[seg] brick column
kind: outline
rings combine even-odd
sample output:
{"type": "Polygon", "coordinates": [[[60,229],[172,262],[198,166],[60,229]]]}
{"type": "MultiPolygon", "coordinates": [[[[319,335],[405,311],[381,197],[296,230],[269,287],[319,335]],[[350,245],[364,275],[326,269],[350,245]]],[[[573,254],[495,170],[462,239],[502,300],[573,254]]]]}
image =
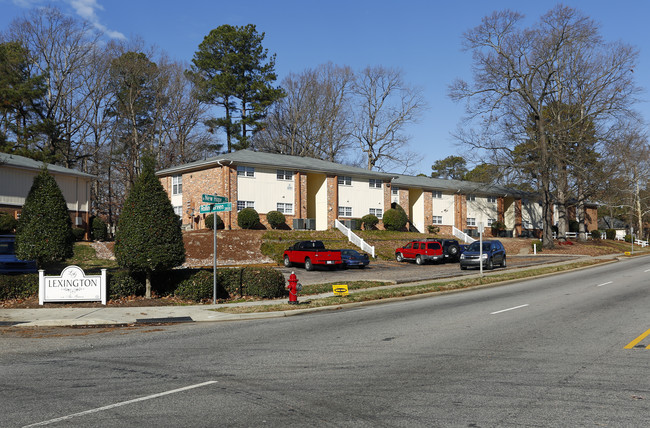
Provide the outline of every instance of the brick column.
{"type": "MultiPolygon", "coordinates": [[[[424,202],[423,200],[424,206],[424,227],[426,228],[432,224],[433,200],[433,195],[431,191],[423,191],[424,202]]],[[[425,230],[421,231],[425,233],[425,230]]]]}
{"type": "Polygon", "coordinates": [[[516,236],[520,236],[522,231],[522,200],[520,199],[516,199],[515,202],[515,230],[516,236]]]}
{"type": "Polygon", "coordinates": [[[497,221],[501,222],[501,223],[505,224],[505,202],[503,197],[499,197],[497,200],[497,221]]]}
{"type": "Polygon", "coordinates": [[[338,209],[339,205],[338,190],[338,176],[334,175],[334,176],[326,176],[327,186],[327,196],[326,194],[327,202],[327,225],[328,229],[333,228],[334,226],[334,220],[338,218],[338,209]]]}

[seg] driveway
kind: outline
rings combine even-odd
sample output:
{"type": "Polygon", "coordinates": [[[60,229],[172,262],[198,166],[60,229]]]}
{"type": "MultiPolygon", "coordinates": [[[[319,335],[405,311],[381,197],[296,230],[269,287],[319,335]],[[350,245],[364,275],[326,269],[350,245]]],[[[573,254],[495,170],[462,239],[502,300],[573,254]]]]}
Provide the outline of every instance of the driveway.
{"type": "MultiPolygon", "coordinates": [[[[392,281],[399,283],[431,279],[436,279],[448,277],[457,277],[470,274],[475,274],[478,270],[472,269],[461,271],[458,263],[433,264],[419,265],[407,262],[399,263],[392,261],[371,261],[370,265],[363,269],[354,268],[333,270],[323,267],[316,267],[314,271],[308,272],[302,267],[295,266],[291,268],[278,267],[287,280],[292,271],[296,272],[299,282],[305,285],[336,282],[371,280],[382,281],[392,281]]],[[[555,256],[511,256],[507,258],[508,269],[538,265],[570,260],[575,257],[561,255],[555,256]]],[[[505,270],[496,267],[494,271],[505,270]]]]}

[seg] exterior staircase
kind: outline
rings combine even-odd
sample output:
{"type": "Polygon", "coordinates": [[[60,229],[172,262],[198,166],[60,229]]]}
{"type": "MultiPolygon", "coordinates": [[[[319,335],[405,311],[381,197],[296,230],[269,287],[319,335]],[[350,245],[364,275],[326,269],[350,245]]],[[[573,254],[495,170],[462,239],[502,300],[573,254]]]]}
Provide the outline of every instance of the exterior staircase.
{"type": "Polygon", "coordinates": [[[373,259],[375,256],[375,247],[368,244],[364,240],[354,233],[347,227],[337,219],[335,219],[335,227],[345,235],[347,236],[349,241],[358,247],[363,251],[372,255],[373,259]]]}

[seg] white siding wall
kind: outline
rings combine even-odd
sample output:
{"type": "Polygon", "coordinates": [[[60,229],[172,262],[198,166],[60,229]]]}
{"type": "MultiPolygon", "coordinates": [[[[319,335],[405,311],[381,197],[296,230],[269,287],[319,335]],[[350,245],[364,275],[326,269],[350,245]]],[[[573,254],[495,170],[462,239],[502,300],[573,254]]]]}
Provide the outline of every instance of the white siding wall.
{"type": "Polygon", "coordinates": [[[293,205],[293,213],[296,210],[294,198],[295,178],[295,173],[292,180],[281,180],[277,178],[277,170],[255,168],[255,172],[253,177],[239,176],[237,178],[238,200],[249,201],[254,201],[256,212],[264,214],[277,209],[277,203],[289,203],[293,205]]]}
{"type": "Polygon", "coordinates": [[[386,211],[383,202],[383,182],[381,188],[370,187],[368,179],[352,177],[350,185],[338,185],[339,199],[339,206],[352,207],[352,217],[356,218],[360,218],[369,213],[369,208],[377,208],[382,209],[382,214],[386,211]]]}
{"type": "Polygon", "coordinates": [[[467,218],[476,218],[476,226],[483,222],[484,229],[491,227],[488,221],[490,219],[497,220],[497,202],[488,202],[487,197],[479,196],[477,195],[474,201],[467,201],[467,218]]]}
{"type": "Polygon", "coordinates": [[[443,193],[441,198],[432,198],[432,216],[442,216],[442,225],[448,225],[455,226],[454,222],[455,218],[454,195],[452,194],[447,194],[443,193]]]}
{"type": "MultiPolygon", "coordinates": [[[[24,203],[27,195],[32,186],[34,178],[39,172],[5,167],[0,168],[0,169],[0,204],[10,205],[21,207],[24,203]]],[[[85,178],[72,176],[65,176],[57,174],[53,175],[66,201],[68,209],[72,211],[83,211],[87,212],[89,209],[89,180],[85,178]]]]}
{"type": "Polygon", "coordinates": [[[543,212],[542,207],[537,201],[527,200],[522,200],[522,227],[525,229],[543,229],[543,212]]]}

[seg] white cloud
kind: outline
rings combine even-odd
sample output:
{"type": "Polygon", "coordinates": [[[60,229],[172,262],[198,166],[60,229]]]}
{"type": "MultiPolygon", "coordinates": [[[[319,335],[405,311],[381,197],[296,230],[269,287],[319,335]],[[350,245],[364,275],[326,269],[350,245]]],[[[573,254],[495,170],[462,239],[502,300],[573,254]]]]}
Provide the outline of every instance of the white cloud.
{"type": "Polygon", "coordinates": [[[109,38],[118,39],[126,39],[126,37],[121,33],[117,31],[107,29],[105,25],[101,24],[97,15],[96,10],[103,10],[103,7],[94,0],[67,0],[70,5],[78,15],[91,23],[99,30],[105,33],[109,38]]]}

